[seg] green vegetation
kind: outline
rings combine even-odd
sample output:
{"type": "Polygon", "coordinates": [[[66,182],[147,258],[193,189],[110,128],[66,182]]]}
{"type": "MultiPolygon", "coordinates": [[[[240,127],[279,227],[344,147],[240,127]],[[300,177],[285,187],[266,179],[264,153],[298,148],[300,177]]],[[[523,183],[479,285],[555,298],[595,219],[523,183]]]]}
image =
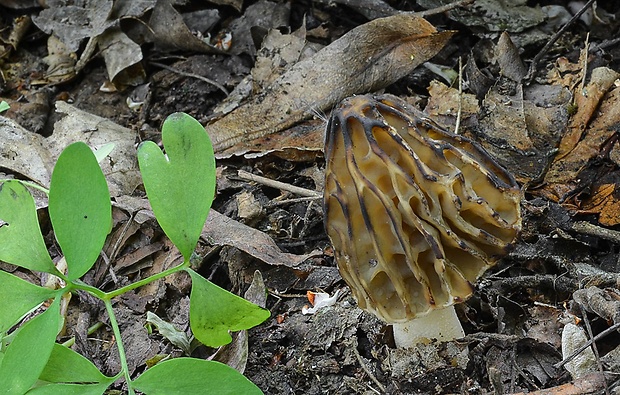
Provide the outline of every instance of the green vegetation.
{"type": "Polygon", "coordinates": [[[218,347],[231,341],[230,331],[248,329],[259,324],[269,317],[269,312],[215,285],[190,268],[190,257],[195,248],[212,203],[215,190],[215,164],[212,145],[202,126],[187,114],[177,113],[170,116],[163,125],[162,137],[166,155],[152,142],[145,142],[138,148],[138,158],[145,188],[153,211],[162,229],[183,255],[184,263],[111,292],[105,292],[79,280],[97,260],[112,224],[110,196],[105,178],[96,160],[111,147],[104,147],[95,154],[82,142],[71,144],[60,155],[53,171],[49,192],[49,213],[55,236],[66,260],[66,270],[56,268],[46,248],[39,226],[34,199],[25,186],[41,188],[27,182],[9,179],[0,184],[0,260],[31,270],[52,274],[62,280],[58,289],[40,287],[0,270],[0,394],[101,394],[115,381],[124,376],[130,394],[137,390],[147,394],[260,394],[261,390],[233,368],[218,362],[189,358],[180,358],[160,362],[132,381],[130,377],[118,323],[111,302],[112,298],[178,271],[186,271],[191,276],[190,325],[195,338],[207,346],[218,347]],[[63,325],[61,306],[63,295],[78,290],[85,291],[102,300],[106,307],[120,357],[121,371],[113,377],[104,376],[90,361],[67,347],[56,343],[56,338],[63,325]],[[8,334],[25,316],[30,316],[36,311],[44,310],[8,334]]]}

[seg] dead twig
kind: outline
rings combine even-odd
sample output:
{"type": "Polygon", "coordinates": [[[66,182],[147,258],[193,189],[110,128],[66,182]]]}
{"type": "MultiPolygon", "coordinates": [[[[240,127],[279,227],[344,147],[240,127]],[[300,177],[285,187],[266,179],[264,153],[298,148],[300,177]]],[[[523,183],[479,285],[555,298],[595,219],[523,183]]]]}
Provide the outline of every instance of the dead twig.
{"type": "MultiPolygon", "coordinates": [[[[606,376],[600,373],[594,373],[578,379],[571,383],[561,385],[551,388],[543,389],[527,393],[527,395],[579,395],[595,393],[604,388],[606,384],[606,376]]],[[[525,395],[526,393],[522,392],[510,394],[513,395],[525,395]]]]}
{"type": "Polygon", "coordinates": [[[620,231],[604,228],[590,223],[585,221],[579,221],[572,224],[570,228],[571,230],[581,234],[598,237],[615,243],[620,245],[620,231]]]}
{"type": "Polygon", "coordinates": [[[459,69],[458,78],[458,108],[456,121],[454,129],[454,134],[460,134],[460,127],[462,115],[463,88],[462,80],[463,72],[462,57],[459,57],[459,61],[458,65],[459,69]]]}
{"type": "Polygon", "coordinates": [[[222,85],[217,82],[212,80],[208,78],[194,73],[190,73],[182,71],[170,66],[157,62],[152,61],[148,63],[154,66],[159,67],[172,72],[186,77],[195,78],[205,82],[216,87],[228,96],[229,94],[228,90],[222,85]]]}
{"type": "Polygon", "coordinates": [[[290,192],[298,195],[307,197],[318,198],[322,197],[322,194],[318,192],[304,188],[281,182],[264,177],[260,176],[241,170],[239,170],[238,175],[241,179],[246,180],[257,182],[264,185],[274,188],[290,192]]]}
{"type": "Polygon", "coordinates": [[[286,205],[303,202],[313,202],[322,198],[321,196],[307,196],[309,197],[304,197],[288,199],[284,200],[275,200],[266,204],[265,203],[265,208],[269,208],[273,207],[286,205]]]}
{"type": "Polygon", "coordinates": [[[472,4],[476,1],[474,0],[459,0],[461,1],[456,1],[452,3],[446,4],[446,5],[423,11],[412,13],[417,16],[424,17],[431,15],[434,15],[446,12],[451,10],[457,8],[472,4]]]}
{"type": "Polygon", "coordinates": [[[357,348],[357,339],[355,337],[355,342],[356,344],[352,344],[351,350],[352,349],[355,355],[358,362],[364,371],[372,381],[376,384],[380,391],[380,393],[386,393],[386,390],[382,383],[376,378],[368,368],[362,358],[357,348]]]}
{"type": "Polygon", "coordinates": [[[613,332],[620,329],[620,321],[608,328],[597,335],[591,338],[578,349],[566,358],[560,362],[552,366],[558,369],[562,367],[573,359],[587,348],[591,346],[592,343],[601,339],[613,332]]]}
{"type": "Polygon", "coordinates": [[[537,66],[541,59],[545,56],[552,46],[566,31],[594,2],[596,0],[590,0],[557,32],[534,58],[531,64],[527,74],[524,79],[524,83],[528,84],[532,81],[537,71],[537,66]]]}
{"type": "MultiPolygon", "coordinates": [[[[587,313],[585,307],[581,304],[579,305],[585,326],[589,337],[592,338],[594,337],[594,333],[593,333],[589,318],[587,317],[587,313]]],[[[604,369],[601,361],[599,352],[596,344],[593,340],[591,343],[591,348],[595,356],[598,370],[602,374],[604,374],[604,369]]],[[[609,395],[609,389],[606,382],[605,385],[605,395],[609,395]]]]}

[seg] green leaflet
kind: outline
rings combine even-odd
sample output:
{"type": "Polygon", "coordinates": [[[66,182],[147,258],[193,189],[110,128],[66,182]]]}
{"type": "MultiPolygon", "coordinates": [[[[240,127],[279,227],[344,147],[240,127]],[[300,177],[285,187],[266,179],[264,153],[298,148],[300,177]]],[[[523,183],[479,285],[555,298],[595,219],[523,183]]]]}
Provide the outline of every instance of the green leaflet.
{"type": "Polygon", "coordinates": [[[92,267],[100,253],[111,226],[111,208],[110,197],[107,183],[95,156],[89,147],[84,142],[78,142],[70,145],[62,152],[54,168],[50,184],[49,201],[49,212],[56,238],[66,259],[68,267],[67,277],[72,280],[80,277],[92,267]]]}
{"type": "Polygon", "coordinates": [[[5,222],[0,228],[0,260],[32,270],[50,273],[58,273],[50,257],[41,234],[34,199],[25,187],[18,180],[10,180],[0,184],[0,220],[5,222]]]}
{"type": "Polygon", "coordinates": [[[192,279],[192,289],[190,297],[190,326],[195,337],[204,344],[211,347],[218,347],[231,342],[229,331],[237,331],[251,328],[260,324],[270,316],[270,312],[256,305],[213,284],[191,269],[187,269],[192,279]]]}
{"type": "Polygon", "coordinates": [[[192,117],[183,113],[175,113],[168,117],[162,126],[162,138],[166,154],[165,156],[155,143],[148,141],[142,143],[138,149],[138,160],[148,198],[158,222],[166,234],[177,247],[188,262],[200,236],[214,197],[216,180],[215,175],[215,161],[211,142],[204,128],[192,117]]]}

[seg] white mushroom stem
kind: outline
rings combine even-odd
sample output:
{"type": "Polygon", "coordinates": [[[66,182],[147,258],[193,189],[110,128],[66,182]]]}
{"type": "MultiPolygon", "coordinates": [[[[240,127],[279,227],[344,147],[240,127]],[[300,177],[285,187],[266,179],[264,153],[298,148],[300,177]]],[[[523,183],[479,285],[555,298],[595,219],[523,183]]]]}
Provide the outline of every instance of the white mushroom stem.
{"type": "Polygon", "coordinates": [[[393,331],[395,343],[397,348],[409,348],[413,347],[418,343],[426,341],[426,339],[436,339],[439,341],[447,341],[464,337],[465,333],[455,311],[454,306],[450,306],[446,308],[431,310],[428,314],[417,317],[407,322],[393,324],[393,331]]]}

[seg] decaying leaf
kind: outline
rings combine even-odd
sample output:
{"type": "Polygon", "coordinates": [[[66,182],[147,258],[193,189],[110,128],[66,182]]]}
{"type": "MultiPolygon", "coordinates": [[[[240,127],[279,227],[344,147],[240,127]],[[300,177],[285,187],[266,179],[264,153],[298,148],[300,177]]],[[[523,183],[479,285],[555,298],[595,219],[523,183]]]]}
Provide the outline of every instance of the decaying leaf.
{"type": "MultiPolygon", "coordinates": [[[[66,45],[54,35],[51,35],[48,39],[48,55],[43,60],[48,66],[43,83],[52,84],[56,84],[66,82],[72,79],[76,76],[76,71],[75,67],[77,62],[77,57],[75,53],[70,51],[66,45]]],[[[34,83],[42,83],[37,81],[34,83]]]]}
{"type": "Polygon", "coordinates": [[[422,18],[409,15],[399,15],[391,17],[374,20],[356,28],[309,58],[298,63],[255,98],[206,127],[214,143],[214,148],[219,158],[247,152],[246,144],[251,141],[286,129],[305,119],[312,117],[314,112],[328,109],[347,96],[381,89],[411,72],[415,67],[432,57],[441,49],[454,32],[439,32],[422,18]]]}
{"type": "Polygon", "coordinates": [[[50,152],[53,157],[57,157],[65,146],[74,141],[83,141],[93,148],[97,148],[108,143],[114,143],[114,148],[110,155],[99,164],[108,182],[108,186],[112,197],[132,193],[142,181],[137,167],[135,145],[136,133],[104,118],[82,111],[62,101],[56,101],[56,110],[67,115],[55,124],[53,134],[48,142],[50,152]]]}
{"type": "Polygon", "coordinates": [[[541,103],[535,93],[529,94],[519,86],[516,93],[511,96],[502,92],[496,87],[492,88],[487,94],[483,102],[482,113],[486,115],[480,119],[478,134],[481,143],[500,163],[509,168],[520,182],[528,182],[538,178],[544,171],[551,159],[551,155],[558,141],[567,117],[565,103],[571,97],[564,91],[551,86],[544,87],[548,96],[546,104],[541,103]]]}
{"type": "Polygon", "coordinates": [[[383,17],[391,16],[396,14],[400,11],[394,8],[393,8],[383,0],[317,0],[316,3],[330,4],[330,5],[334,3],[346,5],[370,20],[383,17]]]}
{"type": "Polygon", "coordinates": [[[201,236],[202,239],[213,245],[227,245],[235,247],[257,258],[270,265],[283,265],[291,267],[296,267],[306,260],[313,256],[320,255],[319,251],[304,255],[298,255],[282,252],[268,235],[260,231],[240,223],[213,210],[211,210],[201,236]]]}
{"type": "Polygon", "coordinates": [[[428,89],[430,97],[424,111],[433,120],[445,126],[455,126],[460,106],[462,122],[473,116],[475,116],[480,112],[480,108],[478,101],[474,95],[466,93],[459,94],[458,89],[452,88],[438,81],[432,80],[428,89]]]}
{"type": "Polygon", "coordinates": [[[184,21],[180,13],[176,11],[169,0],[158,0],[152,12],[149,24],[155,37],[154,42],[159,46],[163,48],[194,51],[204,53],[214,53],[221,52],[211,45],[207,40],[203,40],[194,34],[190,30],[184,21]]]}
{"type": "Polygon", "coordinates": [[[266,31],[270,29],[288,25],[290,13],[290,3],[278,3],[266,0],[260,0],[247,7],[247,8],[242,16],[231,23],[229,29],[233,38],[233,44],[229,52],[234,55],[247,54],[252,56],[256,56],[256,49],[253,33],[257,31],[266,31]]]}
{"type": "Polygon", "coordinates": [[[187,355],[191,355],[190,339],[184,331],[177,329],[171,322],[167,322],[151,311],[147,311],[146,315],[147,315],[146,321],[150,324],[155,326],[161,335],[170,341],[174,345],[179,348],[187,355]]]}
{"type": "Polygon", "coordinates": [[[18,48],[19,44],[26,34],[32,23],[32,19],[28,16],[22,16],[16,17],[13,21],[13,25],[8,37],[0,37],[0,59],[4,60],[8,59],[10,54],[18,48]]]}
{"type": "Polygon", "coordinates": [[[322,155],[324,140],[324,134],[325,122],[319,118],[301,123],[278,133],[278,138],[274,139],[269,135],[256,139],[246,145],[249,152],[243,156],[249,159],[260,157],[268,154],[272,154],[286,160],[304,162],[311,161],[318,156],[322,155]]]}
{"type": "MultiPolygon", "coordinates": [[[[574,379],[582,378],[587,375],[597,371],[596,358],[591,348],[587,348],[573,359],[565,364],[566,369],[574,379]]],[[[584,329],[572,323],[567,323],[563,329],[562,334],[562,355],[564,359],[568,358],[570,356],[588,341],[584,329]]]]}
{"type": "Polygon", "coordinates": [[[504,31],[500,36],[498,43],[495,49],[495,55],[500,68],[501,74],[517,82],[521,82],[523,78],[526,74],[527,70],[520,57],[518,49],[512,41],[508,33],[504,31]]]}
{"type": "Polygon", "coordinates": [[[143,82],[145,77],[145,73],[140,63],[143,57],[140,46],[129,38],[120,28],[114,27],[104,32],[99,38],[98,43],[105,61],[109,80],[114,82],[117,85],[130,85],[134,86],[143,82]],[[135,64],[142,72],[132,75],[129,71],[135,64]]]}
{"type": "Polygon", "coordinates": [[[211,2],[215,4],[231,6],[232,7],[238,11],[242,11],[241,10],[243,6],[243,0],[212,0],[211,2]]]}
{"type": "Polygon", "coordinates": [[[260,92],[286,71],[291,66],[299,61],[303,50],[307,43],[305,38],[306,33],[305,26],[290,34],[282,34],[278,29],[271,29],[264,38],[260,49],[257,54],[255,65],[251,72],[256,91],[260,92]]]}
{"type": "MultiPolygon", "coordinates": [[[[247,364],[248,354],[248,333],[246,329],[232,334],[232,342],[219,348],[217,352],[213,355],[212,359],[226,364],[243,373],[247,364]]],[[[264,308],[266,304],[266,297],[265,286],[262,275],[259,271],[255,271],[252,282],[244,295],[245,299],[259,306],[264,308]]]]}
{"type": "MultiPolygon", "coordinates": [[[[561,155],[556,157],[545,177],[545,185],[542,192],[549,199],[559,201],[580,185],[586,187],[577,175],[587,170],[588,163],[601,154],[604,145],[616,131],[616,127],[620,122],[620,114],[617,110],[620,99],[620,87],[613,85],[610,75],[618,77],[619,74],[608,69],[598,71],[594,69],[591,77],[596,80],[587,84],[582,93],[577,86],[575,93],[576,102],[582,103],[571,120],[567,134],[563,138],[560,146],[561,155]],[[605,81],[603,85],[597,76],[602,76],[605,81]]],[[[596,181],[595,176],[590,182],[596,181]]]]}
{"type": "Polygon", "coordinates": [[[0,167],[22,175],[45,187],[49,187],[50,178],[53,167],[53,159],[46,147],[45,140],[41,135],[28,131],[10,119],[4,117],[0,117],[0,167]]]}
{"type": "Polygon", "coordinates": [[[88,0],[80,2],[74,2],[70,4],[62,0],[48,0],[46,4],[48,8],[40,12],[39,15],[33,17],[33,21],[40,29],[48,34],[54,33],[67,48],[70,52],[74,52],[78,50],[82,40],[86,38],[95,37],[103,33],[106,29],[114,24],[113,20],[108,19],[113,6],[113,0],[88,0]]]}
{"type": "MultiPolygon", "coordinates": [[[[469,27],[480,26],[485,28],[490,31],[501,32],[501,31],[516,32],[521,32],[526,29],[537,25],[544,21],[545,16],[540,7],[529,7],[526,0],[476,0],[474,4],[469,7],[456,9],[448,12],[450,18],[460,22],[469,27]]],[[[434,8],[452,3],[454,0],[418,0],[418,4],[423,7],[429,9],[434,8]]]]}
{"type": "Polygon", "coordinates": [[[616,172],[596,183],[593,187],[589,197],[581,205],[577,213],[582,214],[598,214],[598,221],[601,225],[608,226],[614,226],[620,224],[620,174],[616,172]]]}
{"type": "Polygon", "coordinates": [[[577,111],[572,118],[567,132],[563,137],[559,147],[559,151],[556,160],[560,160],[570,153],[577,145],[595,113],[603,97],[610,89],[613,85],[615,80],[620,77],[620,73],[604,67],[593,69],[589,84],[582,89],[575,89],[575,104],[577,111]]]}
{"type": "Polygon", "coordinates": [[[543,85],[524,88],[517,84],[515,95],[510,95],[495,86],[487,92],[481,106],[472,94],[459,94],[457,89],[448,87],[436,81],[429,88],[430,98],[425,111],[431,118],[446,126],[454,127],[457,118],[459,103],[461,107],[461,129],[459,133],[471,135],[505,167],[511,171],[521,183],[528,182],[539,177],[552,159],[551,154],[557,144],[567,119],[566,103],[570,100],[570,94],[564,88],[557,86],[543,85]]]}

